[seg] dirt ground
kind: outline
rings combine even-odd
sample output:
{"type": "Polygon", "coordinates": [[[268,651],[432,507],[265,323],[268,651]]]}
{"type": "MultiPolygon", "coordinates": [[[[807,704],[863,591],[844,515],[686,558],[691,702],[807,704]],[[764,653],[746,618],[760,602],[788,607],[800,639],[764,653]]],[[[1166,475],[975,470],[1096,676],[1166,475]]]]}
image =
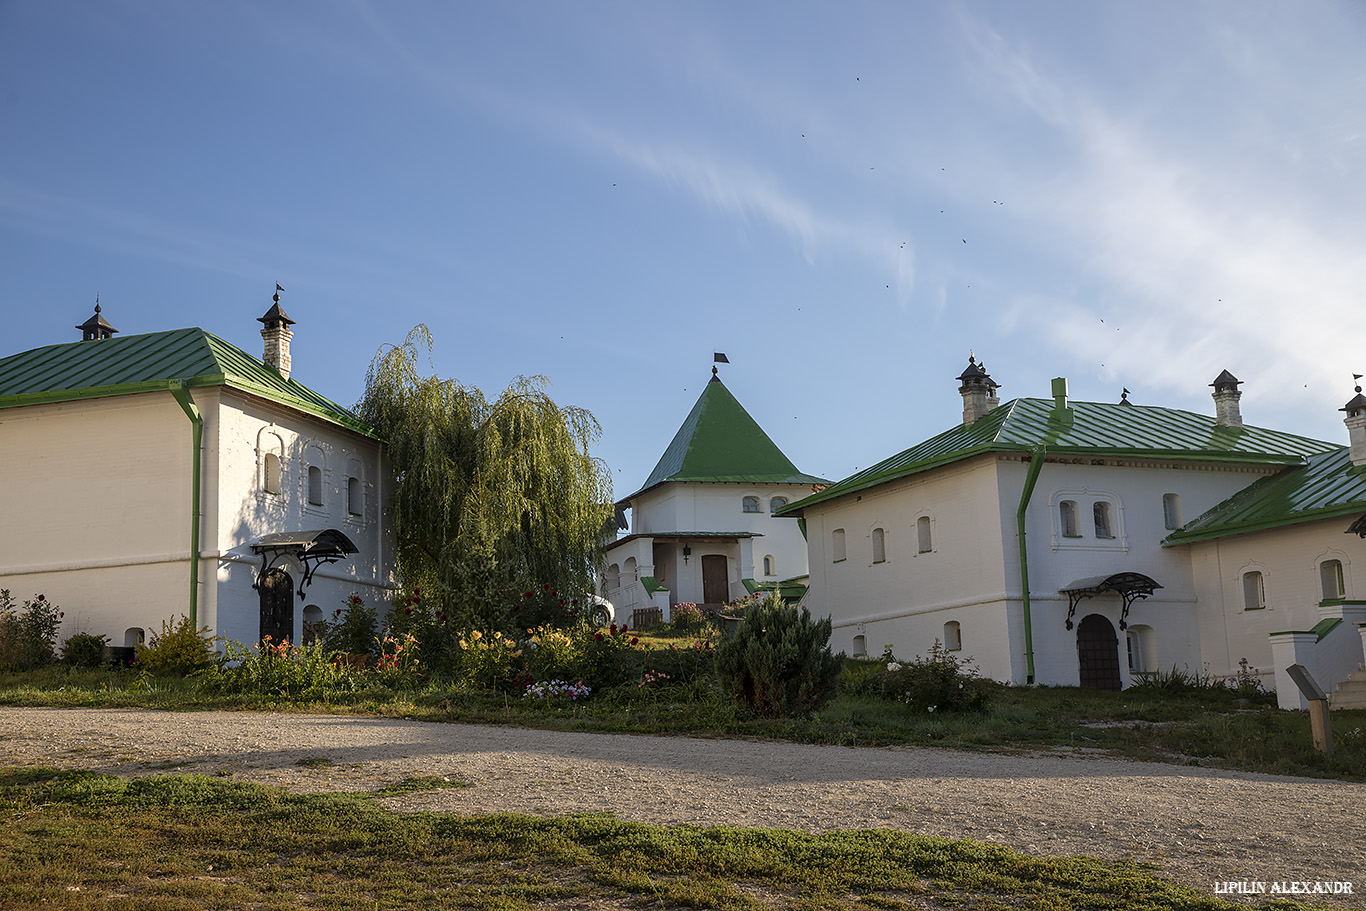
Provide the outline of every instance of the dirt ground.
{"type": "Polygon", "coordinates": [[[1347,881],[1354,895],[1318,902],[1337,907],[1366,907],[1366,785],[1125,761],[1077,754],[988,754],[935,749],[831,747],[781,743],[574,733],[359,717],[225,712],[171,713],[142,710],[0,709],[0,763],[90,769],[126,776],[176,772],[219,774],[305,792],[375,790],[415,775],[442,775],[467,781],[469,788],[412,793],[386,801],[394,809],[476,814],[511,811],[553,816],[581,812],[606,812],[647,823],[778,827],[811,832],[841,829],[886,828],[997,843],[1036,855],[1129,858],[1160,865],[1160,875],[1212,895],[1217,881],[1347,881]]]}

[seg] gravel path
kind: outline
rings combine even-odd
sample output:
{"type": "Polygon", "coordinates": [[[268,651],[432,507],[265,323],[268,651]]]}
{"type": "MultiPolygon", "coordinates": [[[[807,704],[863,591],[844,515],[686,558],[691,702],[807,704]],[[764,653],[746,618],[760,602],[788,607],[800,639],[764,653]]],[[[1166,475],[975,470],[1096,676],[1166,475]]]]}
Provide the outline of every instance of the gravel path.
{"type": "Polygon", "coordinates": [[[1354,895],[1323,903],[1339,907],[1366,907],[1366,785],[1055,754],[1008,755],[911,748],[853,748],[762,742],[573,733],[358,717],[224,712],[170,713],[142,710],[0,709],[0,762],[9,765],[50,765],[136,776],[171,771],[218,773],[301,791],[373,790],[418,774],[458,777],[473,787],[410,794],[387,801],[394,808],[471,814],[510,811],[549,815],[599,811],[642,822],[790,828],[809,832],[878,827],[998,843],[1036,855],[1130,858],[1161,865],[1163,875],[1210,895],[1216,881],[1352,881],[1354,895]],[[309,759],[331,761],[323,767],[298,764],[309,759]]]}

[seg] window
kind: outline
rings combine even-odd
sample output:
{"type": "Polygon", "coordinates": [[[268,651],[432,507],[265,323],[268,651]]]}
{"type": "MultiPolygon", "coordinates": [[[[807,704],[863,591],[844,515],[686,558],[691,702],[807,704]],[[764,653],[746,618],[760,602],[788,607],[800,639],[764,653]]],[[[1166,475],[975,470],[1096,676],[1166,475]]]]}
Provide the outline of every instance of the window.
{"type": "Polygon", "coordinates": [[[959,621],[949,621],[944,624],[943,632],[944,648],[948,651],[957,651],[962,649],[961,628],[959,621]]]}
{"type": "Polygon", "coordinates": [[[759,497],[747,496],[743,498],[743,512],[748,513],[758,513],[761,511],[759,497]]]}
{"type": "Polygon", "coordinates": [[[347,488],[347,507],[349,515],[360,516],[364,514],[362,487],[359,477],[348,477],[347,488]]]}
{"type": "Polygon", "coordinates": [[[303,612],[302,643],[306,647],[321,639],[324,632],[322,609],[316,605],[307,605],[303,612]]]}
{"type": "Polygon", "coordinates": [[[1146,668],[1143,661],[1142,644],[1138,631],[1131,629],[1126,631],[1128,671],[1133,675],[1144,672],[1146,668]]]}
{"type": "Polygon", "coordinates": [[[921,516],[917,521],[918,553],[928,553],[932,551],[931,522],[929,516],[921,516]]]}
{"type": "Polygon", "coordinates": [[[323,506],[323,480],[321,468],[312,465],[308,469],[308,504],[315,506],[323,506]]]}
{"type": "Polygon", "coordinates": [[[620,586],[620,569],[618,565],[614,563],[608,567],[605,576],[605,589],[609,592],[615,592],[620,586]]]}
{"type": "Polygon", "coordinates": [[[1183,523],[1180,494],[1168,493],[1163,496],[1163,503],[1164,525],[1166,529],[1173,530],[1181,528],[1183,523]]]}
{"type": "Polygon", "coordinates": [[[1242,578],[1245,603],[1245,610],[1259,610],[1265,608],[1265,600],[1263,578],[1261,573],[1257,571],[1245,572],[1242,578]]]}
{"type": "Polygon", "coordinates": [[[787,505],[788,501],[785,497],[773,497],[770,501],[770,512],[775,512],[787,505]]]}
{"type": "Polygon", "coordinates": [[[145,643],[145,632],[143,628],[134,627],[125,630],[124,639],[124,648],[132,648],[145,643]]]}
{"type": "Polygon", "coordinates": [[[1070,500],[1064,500],[1059,504],[1061,529],[1063,537],[1080,537],[1077,502],[1070,500]]]}
{"type": "Polygon", "coordinates": [[[853,642],[853,657],[866,657],[867,653],[866,644],[866,637],[863,635],[855,635],[853,642]]]}
{"type": "Polygon", "coordinates": [[[882,563],[886,561],[885,548],[885,534],[883,528],[873,528],[871,536],[872,542],[873,564],[882,563]]]}
{"type": "Polygon", "coordinates": [[[1096,501],[1093,505],[1093,510],[1095,537],[1103,539],[1110,539],[1114,538],[1110,503],[1106,501],[1096,501]]]}
{"type": "Polygon", "coordinates": [[[275,453],[267,453],[264,459],[264,477],[263,481],[265,493],[276,495],[280,494],[281,472],[280,458],[275,453]]]}
{"type": "Polygon", "coordinates": [[[846,560],[845,531],[842,529],[835,529],[832,533],[832,562],[840,562],[846,560]]]}
{"type": "Polygon", "coordinates": [[[1345,597],[1345,589],[1342,564],[1339,560],[1325,560],[1320,564],[1320,568],[1322,596],[1323,600],[1338,599],[1345,597]]]}
{"type": "Polygon", "coordinates": [[[763,559],[763,574],[769,577],[776,574],[774,558],[770,555],[765,555],[763,559]]]}

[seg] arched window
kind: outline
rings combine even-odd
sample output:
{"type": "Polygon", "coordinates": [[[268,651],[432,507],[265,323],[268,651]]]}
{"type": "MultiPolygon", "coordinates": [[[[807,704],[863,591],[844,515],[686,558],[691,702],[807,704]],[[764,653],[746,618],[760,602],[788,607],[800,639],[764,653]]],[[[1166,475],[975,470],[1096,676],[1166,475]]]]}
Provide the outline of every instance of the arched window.
{"type": "Polygon", "coordinates": [[[1262,573],[1257,571],[1250,571],[1243,574],[1242,578],[1245,603],[1245,610],[1259,610],[1265,608],[1265,597],[1262,573]]]}
{"type": "Polygon", "coordinates": [[[846,560],[845,532],[843,528],[835,529],[832,533],[832,562],[840,562],[846,560]]]}
{"type": "Polygon", "coordinates": [[[1107,501],[1096,501],[1093,505],[1093,509],[1095,536],[1102,539],[1110,539],[1114,537],[1111,509],[1111,504],[1107,501]]]}
{"type": "Polygon", "coordinates": [[[943,633],[944,648],[948,651],[957,651],[962,649],[961,628],[959,621],[949,621],[944,624],[943,633]]]}
{"type": "Polygon", "coordinates": [[[1324,560],[1320,565],[1320,570],[1322,597],[1324,600],[1345,598],[1345,589],[1342,564],[1338,559],[1324,560]]]}
{"type": "Polygon", "coordinates": [[[267,453],[264,458],[264,474],[263,481],[264,491],[269,494],[279,495],[281,487],[281,464],[279,456],[273,453],[267,453]]]}
{"type": "Polygon", "coordinates": [[[932,551],[931,521],[928,516],[921,516],[917,521],[918,553],[928,553],[932,551]]]}
{"type": "Polygon", "coordinates": [[[763,573],[767,576],[771,576],[776,574],[775,563],[772,555],[765,555],[763,558],[763,573]]]}
{"type": "Polygon", "coordinates": [[[309,466],[308,471],[308,503],[313,506],[323,506],[323,479],[322,470],[317,466],[309,466]]]}
{"type": "Polygon", "coordinates": [[[878,564],[886,561],[885,548],[885,534],[883,528],[874,528],[871,535],[872,543],[873,563],[878,564]]]}
{"type": "Polygon", "coordinates": [[[1164,528],[1171,530],[1180,529],[1183,525],[1183,519],[1180,494],[1169,493],[1163,495],[1164,528]]]}
{"type": "Polygon", "coordinates": [[[124,648],[132,648],[145,643],[145,632],[143,628],[133,627],[125,630],[124,639],[124,648]]]}
{"type": "Polygon", "coordinates": [[[303,610],[302,644],[307,647],[323,637],[325,628],[323,624],[323,617],[321,608],[316,605],[307,605],[303,610]]]}
{"type": "Polygon", "coordinates": [[[866,637],[863,635],[856,635],[853,640],[853,657],[866,657],[867,653],[866,644],[866,637]]]}
{"type": "Polygon", "coordinates": [[[347,506],[349,515],[360,516],[364,514],[362,487],[360,479],[354,476],[347,479],[347,506]]]}
{"type": "Polygon", "coordinates": [[[773,497],[770,501],[770,512],[775,512],[787,505],[788,501],[785,497],[773,497]]]}
{"type": "Polygon", "coordinates": [[[612,592],[616,590],[620,587],[620,569],[618,565],[614,563],[609,565],[606,571],[605,587],[608,592],[612,592]]]}
{"type": "Polygon", "coordinates": [[[1064,500],[1059,503],[1060,523],[1063,537],[1080,537],[1077,502],[1071,500],[1064,500]]]}
{"type": "Polygon", "coordinates": [[[748,513],[758,513],[761,511],[760,506],[760,501],[758,497],[750,496],[745,496],[742,501],[743,512],[748,513]]]}

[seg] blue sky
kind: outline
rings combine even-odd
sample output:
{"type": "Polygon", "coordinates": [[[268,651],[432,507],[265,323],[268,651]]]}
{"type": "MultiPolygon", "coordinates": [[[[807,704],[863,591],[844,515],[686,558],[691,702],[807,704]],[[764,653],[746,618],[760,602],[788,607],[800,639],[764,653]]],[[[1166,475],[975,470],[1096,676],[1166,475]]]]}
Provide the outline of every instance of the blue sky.
{"type": "Polygon", "coordinates": [[[643,481],[709,378],[713,350],[729,354],[724,381],[801,470],[838,479],[954,424],[962,412],[955,379],[974,349],[1008,397],[1049,395],[1049,378],[1067,376],[1074,399],[1159,404],[1213,414],[1209,383],[1225,367],[1242,379],[1246,421],[1346,443],[1340,412],[1355,373],[1366,373],[1366,7],[1354,2],[942,3],[660,2],[330,3],[0,0],[0,355],[75,339],[99,292],[105,315],[124,335],[198,325],[259,356],[259,322],[277,282],[295,326],[294,377],[347,405],[357,401],[374,352],[424,322],[435,335],[434,372],[496,393],[518,374],[547,374],[556,400],[592,410],[605,431],[599,448],[623,496],[643,481]]]}

